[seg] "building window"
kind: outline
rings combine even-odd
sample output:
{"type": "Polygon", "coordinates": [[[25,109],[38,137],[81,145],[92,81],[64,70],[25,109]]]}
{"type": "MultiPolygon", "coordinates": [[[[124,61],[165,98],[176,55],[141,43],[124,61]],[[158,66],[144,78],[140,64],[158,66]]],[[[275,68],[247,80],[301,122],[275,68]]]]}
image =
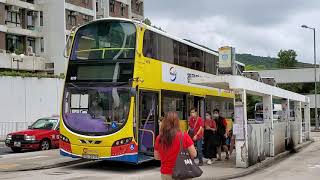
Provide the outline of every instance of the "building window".
{"type": "Polygon", "coordinates": [[[92,21],[91,20],[90,16],[86,15],[83,15],[83,21],[86,22],[92,21]]]}
{"type": "Polygon", "coordinates": [[[44,52],[44,39],[43,36],[40,40],[41,52],[44,52]]]}
{"type": "Polygon", "coordinates": [[[68,16],[67,23],[68,21],[68,25],[75,26],[76,26],[76,22],[77,24],[76,20],[77,12],[73,11],[68,11],[67,14],[68,14],[67,18],[68,16]]]}
{"type": "Polygon", "coordinates": [[[12,6],[7,6],[5,7],[6,11],[6,18],[5,23],[8,24],[12,24],[16,26],[16,27],[20,27],[21,26],[20,11],[18,7],[12,6]]]}
{"type": "Polygon", "coordinates": [[[27,29],[29,29],[34,30],[35,26],[35,17],[37,16],[37,12],[33,11],[28,11],[27,14],[27,29]]]}
{"type": "Polygon", "coordinates": [[[137,1],[136,4],[136,10],[139,14],[140,12],[142,3],[137,1]]]}
{"type": "Polygon", "coordinates": [[[40,11],[40,26],[43,26],[43,11],[40,11]]]}
{"type": "Polygon", "coordinates": [[[23,54],[25,49],[24,45],[23,41],[24,43],[24,37],[22,36],[20,36],[8,34],[6,36],[6,50],[11,53],[22,54],[23,54]]]}
{"type": "Polygon", "coordinates": [[[28,37],[27,40],[27,53],[34,53],[35,51],[35,39],[30,37],[28,37]],[[28,48],[31,47],[31,49],[28,48]]]}
{"type": "Polygon", "coordinates": [[[86,5],[90,4],[89,3],[89,0],[82,0],[82,3],[86,5]]]}
{"type": "Polygon", "coordinates": [[[121,6],[121,16],[125,16],[126,6],[126,5],[122,3],[121,6]]]}
{"type": "Polygon", "coordinates": [[[110,12],[113,13],[115,12],[115,1],[114,0],[110,0],[109,9],[110,7],[110,12]]]}

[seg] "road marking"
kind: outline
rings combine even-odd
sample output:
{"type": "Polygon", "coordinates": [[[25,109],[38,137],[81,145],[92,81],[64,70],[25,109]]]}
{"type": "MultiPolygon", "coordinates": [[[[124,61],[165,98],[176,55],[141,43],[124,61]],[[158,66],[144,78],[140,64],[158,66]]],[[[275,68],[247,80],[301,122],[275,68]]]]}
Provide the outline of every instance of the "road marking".
{"type": "Polygon", "coordinates": [[[21,158],[22,159],[26,160],[35,159],[48,157],[50,156],[35,156],[35,157],[21,158]]]}
{"type": "Polygon", "coordinates": [[[320,168],[320,165],[312,165],[314,166],[310,166],[308,167],[312,169],[316,168],[320,168]]]}

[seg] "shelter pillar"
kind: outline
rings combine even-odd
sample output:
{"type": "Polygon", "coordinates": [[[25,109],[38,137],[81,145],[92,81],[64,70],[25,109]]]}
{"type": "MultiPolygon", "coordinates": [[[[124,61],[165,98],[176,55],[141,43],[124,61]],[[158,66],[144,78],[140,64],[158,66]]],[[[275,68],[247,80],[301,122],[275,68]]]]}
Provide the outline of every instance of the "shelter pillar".
{"type": "Polygon", "coordinates": [[[297,101],[295,101],[294,104],[294,108],[295,122],[297,129],[294,129],[293,133],[294,132],[298,132],[298,136],[299,140],[298,142],[299,144],[303,142],[302,125],[302,119],[301,106],[301,102],[297,101]]]}
{"type": "Polygon", "coordinates": [[[263,115],[265,127],[265,137],[264,135],[265,151],[267,156],[271,156],[271,157],[275,156],[274,146],[275,142],[274,135],[274,131],[273,112],[273,99],[272,95],[264,95],[263,98],[263,115]]]}
{"type": "Polygon", "coordinates": [[[310,123],[310,106],[309,102],[307,103],[302,104],[304,105],[304,124],[305,138],[306,140],[310,140],[310,132],[311,128],[309,127],[311,126],[310,123]]]}
{"type": "Polygon", "coordinates": [[[246,90],[236,90],[235,93],[234,114],[234,126],[233,128],[234,134],[236,138],[236,167],[238,167],[245,168],[249,166],[248,141],[248,134],[247,117],[247,113],[246,94],[246,90]]]}

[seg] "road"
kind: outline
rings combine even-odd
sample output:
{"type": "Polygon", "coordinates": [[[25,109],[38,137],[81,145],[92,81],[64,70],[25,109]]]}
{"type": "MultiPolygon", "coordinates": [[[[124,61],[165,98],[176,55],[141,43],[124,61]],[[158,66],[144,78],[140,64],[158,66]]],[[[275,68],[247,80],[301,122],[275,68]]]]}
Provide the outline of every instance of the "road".
{"type": "MultiPolygon", "coordinates": [[[[141,179],[160,179],[159,168],[159,164],[156,162],[150,162],[139,165],[134,165],[112,162],[101,162],[88,162],[71,166],[51,169],[34,171],[14,172],[9,173],[1,172],[0,179],[5,179],[9,180],[13,179],[18,180],[35,180],[39,179],[54,180],[77,180],[92,179],[99,180],[112,179],[128,179],[132,180],[141,179]]],[[[237,178],[237,180],[254,180],[258,179],[265,180],[299,180],[303,179],[314,180],[320,180],[320,132],[318,137],[315,138],[316,142],[312,144],[298,153],[294,154],[287,158],[282,160],[271,166],[255,173],[241,178],[237,178]]],[[[215,167],[205,167],[207,171],[214,170],[215,167]]]]}

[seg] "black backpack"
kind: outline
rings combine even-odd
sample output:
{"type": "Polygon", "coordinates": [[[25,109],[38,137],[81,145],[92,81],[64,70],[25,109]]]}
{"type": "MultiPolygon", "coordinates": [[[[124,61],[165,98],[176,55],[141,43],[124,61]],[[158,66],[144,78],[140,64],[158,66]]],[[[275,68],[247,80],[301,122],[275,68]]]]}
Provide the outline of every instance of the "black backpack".
{"type": "Polygon", "coordinates": [[[203,171],[196,165],[194,161],[190,156],[188,150],[183,148],[183,139],[184,133],[182,133],[180,140],[180,150],[177,157],[175,166],[173,171],[172,178],[175,179],[186,179],[199,177],[202,175],[203,171]]]}
{"type": "Polygon", "coordinates": [[[226,132],[226,128],[223,123],[224,118],[220,117],[218,118],[220,119],[216,120],[217,128],[217,133],[220,135],[224,135],[226,132]]]}

